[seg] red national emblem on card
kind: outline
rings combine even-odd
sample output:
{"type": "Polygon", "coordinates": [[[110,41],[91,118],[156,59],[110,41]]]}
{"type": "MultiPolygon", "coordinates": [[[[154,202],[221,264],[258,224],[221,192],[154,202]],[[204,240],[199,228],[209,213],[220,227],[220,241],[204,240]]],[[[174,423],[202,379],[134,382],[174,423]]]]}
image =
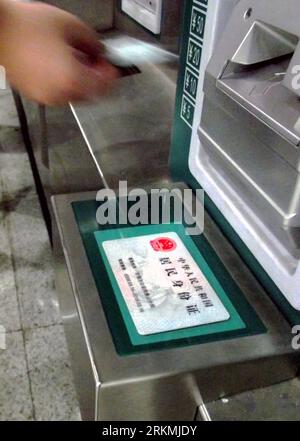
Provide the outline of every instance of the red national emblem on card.
{"type": "Polygon", "coordinates": [[[175,241],[173,239],[161,237],[162,238],[160,238],[150,241],[150,243],[152,247],[155,251],[161,252],[166,251],[164,252],[169,252],[175,250],[177,246],[175,241]]]}

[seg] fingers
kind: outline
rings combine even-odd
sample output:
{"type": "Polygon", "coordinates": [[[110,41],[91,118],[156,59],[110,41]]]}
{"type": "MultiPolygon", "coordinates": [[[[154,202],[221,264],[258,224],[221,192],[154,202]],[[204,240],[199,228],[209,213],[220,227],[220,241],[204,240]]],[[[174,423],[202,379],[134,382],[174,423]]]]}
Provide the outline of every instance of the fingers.
{"type": "Polygon", "coordinates": [[[66,37],[66,42],[70,45],[72,60],[70,60],[70,68],[72,73],[72,77],[69,81],[68,90],[68,96],[71,101],[83,101],[94,100],[101,95],[108,93],[114,80],[119,76],[118,70],[109,63],[103,56],[105,50],[103,45],[98,39],[98,34],[78,20],[74,18],[75,24],[70,28],[70,32],[66,37]]]}
{"type": "Polygon", "coordinates": [[[70,13],[61,9],[39,2],[35,2],[29,7],[39,9],[41,13],[48,14],[46,18],[50,19],[51,16],[53,22],[52,25],[55,31],[60,32],[63,41],[72,47],[86,53],[86,54],[95,59],[100,54],[104,52],[104,47],[100,41],[97,32],[88,26],[78,18],[70,13]]]}
{"type": "Polygon", "coordinates": [[[93,65],[90,66],[78,63],[76,68],[73,71],[74,78],[73,89],[74,92],[73,99],[86,101],[89,100],[96,100],[99,96],[106,95],[110,90],[114,81],[118,76],[118,71],[106,61],[102,59],[93,65]],[[79,83],[79,87],[74,85],[79,83]]]}
{"type": "Polygon", "coordinates": [[[103,45],[99,40],[97,33],[92,29],[87,26],[82,22],[73,17],[73,26],[68,27],[66,38],[66,42],[73,48],[87,55],[92,61],[96,61],[100,55],[104,53],[105,49],[103,45]]]}
{"type": "MultiPolygon", "coordinates": [[[[65,59],[66,63],[63,75],[59,76],[58,80],[61,83],[56,85],[59,90],[58,98],[63,103],[69,101],[73,102],[90,101],[95,101],[100,96],[107,94],[111,88],[113,82],[118,76],[118,70],[111,65],[105,59],[99,59],[94,63],[87,62],[80,52],[72,52],[70,60],[65,59]]],[[[57,103],[57,98],[55,103],[57,103]]]]}
{"type": "Polygon", "coordinates": [[[23,93],[29,98],[44,104],[51,106],[59,106],[67,104],[69,102],[81,102],[94,101],[101,96],[106,95],[110,90],[114,81],[118,76],[118,70],[111,65],[104,59],[99,59],[94,63],[87,61],[85,56],[81,52],[68,49],[58,57],[60,61],[58,64],[57,59],[50,61],[47,69],[48,73],[47,82],[43,74],[43,69],[40,70],[40,74],[36,77],[32,88],[29,80],[26,85],[29,92],[27,94],[24,86],[23,93]],[[36,87],[37,85],[43,83],[43,87],[36,87]]]}

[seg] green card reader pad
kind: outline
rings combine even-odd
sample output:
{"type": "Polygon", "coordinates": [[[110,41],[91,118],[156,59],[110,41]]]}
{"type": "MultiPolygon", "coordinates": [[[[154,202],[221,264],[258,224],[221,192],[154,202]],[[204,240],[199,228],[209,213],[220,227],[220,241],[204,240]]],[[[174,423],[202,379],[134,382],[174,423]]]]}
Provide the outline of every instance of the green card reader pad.
{"type": "Polygon", "coordinates": [[[99,203],[95,201],[73,202],[73,209],[81,236],[116,350],[121,355],[128,355],[140,352],[151,351],[206,343],[267,332],[264,325],[246,299],[203,234],[196,236],[188,236],[184,225],[172,223],[168,224],[137,226],[126,225],[100,226],[96,220],[96,213],[99,203]]]}

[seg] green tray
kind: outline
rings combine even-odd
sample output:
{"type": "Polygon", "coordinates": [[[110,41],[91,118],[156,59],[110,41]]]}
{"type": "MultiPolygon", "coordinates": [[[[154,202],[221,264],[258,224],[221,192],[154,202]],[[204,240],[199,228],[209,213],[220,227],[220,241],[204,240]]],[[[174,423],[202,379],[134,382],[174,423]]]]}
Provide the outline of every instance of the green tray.
{"type": "Polygon", "coordinates": [[[203,235],[192,237],[186,236],[184,232],[184,225],[167,224],[143,227],[139,226],[99,226],[96,221],[96,212],[100,203],[93,200],[89,201],[75,202],[72,205],[78,226],[103,307],[118,355],[128,355],[141,352],[160,350],[205,343],[258,334],[265,333],[266,329],[257,314],[248,302],[239,288],[231,277],[207,240],[203,235]],[[140,336],[137,332],[104,253],[100,250],[103,241],[126,236],[149,234],[149,232],[158,232],[175,231],[179,235],[215,290],[232,318],[224,322],[147,336],[140,336]]]}

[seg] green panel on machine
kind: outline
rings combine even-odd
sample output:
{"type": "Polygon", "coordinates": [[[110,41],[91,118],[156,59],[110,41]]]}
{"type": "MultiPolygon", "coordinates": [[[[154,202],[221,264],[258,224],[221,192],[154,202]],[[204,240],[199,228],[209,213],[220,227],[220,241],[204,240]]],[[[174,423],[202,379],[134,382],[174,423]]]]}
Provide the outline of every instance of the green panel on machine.
{"type": "MultiPolygon", "coordinates": [[[[173,127],[171,149],[169,163],[170,171],[174,181],[182,181],[195,190],[201,187],[191,173],[189,167],[189,158],[192,135],[192,129],[195,123],[196,95],[200,86],[199,79],[201,70],[205,68],[203,64],[203,43],[206,30],[208,9],[214,3],[209,0],[185,0],[184,15],[183,21],[179,69],[173,127]]],[[[209,197],[205,194],[205,206],[207,210],[219,226],[262,285],[288,321],[292,326],[300,324],[300,312],[293,308],[260,264],[209,197]]]]}
{"type": "Polygon", "coordinates": [[[252,335],[267,332],[261,321],[225,268],[206,239],[203,235],[190,237],[186,235],[184,225],[169,224],[142,226],[98,226],[95,215],[100,204],[95,201],[84,201],[72,203],[78,226],[117,352],[121,355],[128,355],[140,352],[158,350],[204,343],[252,335]],[[166,320],[157,320],[151,312],[158,306],[159,315],[165,314],[166,320]],[[156,278],[152,292],[147,281],[156,278]],[[193,280],[195,284],[194,298],[189,290],[193,280]],[[166,307],[166,297],[175,300],[166,307]],[[167,289],[175,283],[176,288],[173,292],[167,289]],[[144,254],[146,242],[148,247],[148,254],[144,254]],[[166,270],[166,277],[158,276],[166,270]],[[157,279],[161,287],[157,289],[157,279]],[[155,268],[152,259],[156,259],[155,268]],[[173,265],[169,265],[169,257],[173,265]]]}
{"type": "Polygon", "coordinates": [[[182,181],[194,188],[199,188],[199,184],[194,178],[190,172],[188,163],[189,159],[190,146],[195,113],[195,103],[198,87],[199,74],[202,67],[202,47],[205,30],[208,0],[196,1],[186,0],[184,10],[184,20],[183,20],[179,67],[173,127],[171,150],[169,164],[170,170],[175,181],[182,181]],[[201,35],[197,34],[197,30],[193,31],[193,23],[201,23],[201,35]]]}

